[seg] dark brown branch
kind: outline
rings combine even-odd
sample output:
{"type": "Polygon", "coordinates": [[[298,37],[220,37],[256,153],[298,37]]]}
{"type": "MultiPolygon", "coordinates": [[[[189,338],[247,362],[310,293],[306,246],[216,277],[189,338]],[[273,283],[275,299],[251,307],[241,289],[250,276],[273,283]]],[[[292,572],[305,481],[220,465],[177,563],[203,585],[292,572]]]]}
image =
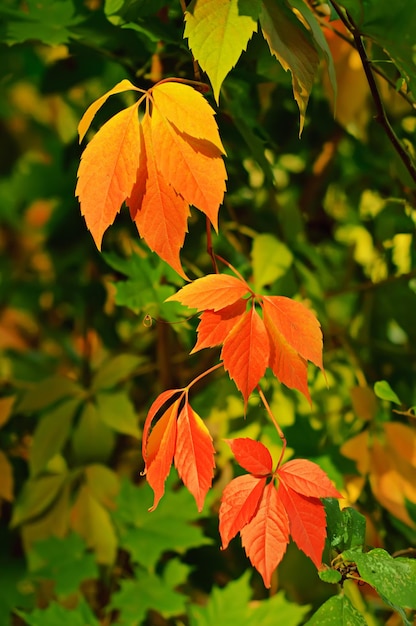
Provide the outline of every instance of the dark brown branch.
{"type": "Polygon", "coordinates": [[[363,67],[369,86],[375,107],[376,111],[375,119],[382,127],[413,180],[416,184],[416,168],[409,153],[405,148],[394,131],[387,116],[373,72],[372,66],[366,52],[361,34],[356,24],[349,14],[344,12],[335,0],[331,0],[331,4],[341,20],[353,37],[356,48],[360,56],[363,67]]]}

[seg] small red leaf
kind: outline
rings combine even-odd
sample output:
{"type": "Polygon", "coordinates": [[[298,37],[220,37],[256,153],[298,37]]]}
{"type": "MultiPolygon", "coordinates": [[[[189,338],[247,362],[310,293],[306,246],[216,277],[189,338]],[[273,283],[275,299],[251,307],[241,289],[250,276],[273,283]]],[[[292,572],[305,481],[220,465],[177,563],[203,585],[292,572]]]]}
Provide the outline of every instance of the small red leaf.
{"type": "Polygon", "coordinates": [[[256,514],[251,520],[241,531],[242,544],[251,563],[260,573],[266,587],[270,588],[272,574],[284,556],[289,539],[289,521],[284,507],[279,498],[273,482],[270,482],[265,488],[256,514]]]}
{"type": "Polygon", "coordinates": [[[305,459],[294,459],[281,466],[278,471],[278,476],[285,486],[303,495],[317,498],[328,497],[341,498],[342,496],[333,485],[326,473],[317,464],[305,459]]]}
{"type": "Polygon", "coordinates": [[[285,483],[280,483],[278,491],[278,495],[286,510],[290,524],[290,532],[293,539],[297,545],[313,562],[318,569],[321,564],[326,535],[326,519],[324,507],[321,501],[317,498],[307,497],[299,494],[283,484],[285,483]]]}
{"type": "Polygon", "coordinates": [[[185,485],[195,498],[198,510],[202,510],[205,497],[212,484],[213,470],[215,466],[214,457],[215,452],[210,434],[202,419],[195,413],[186,400],[184,406],[179,415],[177,426],[176,448],[174,456],[174,462],[179,474],[185,485]]]}
{"type": "Polygon", "coordinates": [[[208,309],[216,311],[234,303],[245,295],[250,289],[246,282],[233,276],[222,274],[210,274],[196,280],[185,286],[176,293],[165,300],[168,301],[177,301],[190,308],[195,308],[200,311],[208,309]]]}
{"type": "Polygon", "coordinates": [[[265,296],[263,299],[263,309],[288,344],[304,359],[312,362],[323,371],[322,354],[322,334],[319,321],[307,307],[301,303],[289,298],[281,296],[265,296]]]}
{"type": "Polygon", "coordinates": [[[217,311],[207,310],[202,313],[198,327],[198,339],[190,354],[192,354],[204,348],[210,348],[222,344],[231,330],[237,323],[246,310],[246,300],[240,299],[232,304],[217,311]]]}
{"type": "Polygon", "coordinates": [[[266,478],[259,478],[249,475],[243,475],[232,480],[225,488],[222,495],[219,513],[219,530],[222,542],[222,548],[226,549],[232,538],[248,524],[255,514],[266,483],[266,478]]]}
{"type": "Polygon", "coordinates": [[[238,464],[255,476],[266,476],[271,474],[272,470],[272,459],[269,451],[262,443],[249,438],[238,438],[233,440],[229,439],[225,440],[230,446],[238,464]]]}
{"type": "Polygon", "coordinates": [[[235,381],[236,385],[243,395],[245,402],[264,374],[269,357],[269,341],[266,329],[263,321],[253,306],[249,311],[245,313],[227,336],[222,348],[221,355],[225,370],[229,372],[230,377],[235,381]]]}

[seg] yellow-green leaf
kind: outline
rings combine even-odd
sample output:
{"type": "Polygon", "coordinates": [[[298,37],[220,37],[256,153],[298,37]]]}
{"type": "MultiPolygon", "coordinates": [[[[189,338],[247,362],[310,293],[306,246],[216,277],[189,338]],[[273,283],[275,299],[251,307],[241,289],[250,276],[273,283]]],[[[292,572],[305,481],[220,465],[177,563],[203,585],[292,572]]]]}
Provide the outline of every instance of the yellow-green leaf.
{"type": "Polygon", "coordinates": [[[241,54],[245,50],[252,35],[257,29],[257,20],[260,4],[257,0],[248,1],[236,0],[194,0],[187,9],[185,17],[186,23],[184,37],[188,38],[189,46],[202,69],[207,73],[213,88],[215,98],[218,103],[221,85],[227,75],[237,62],[241,54]]]}

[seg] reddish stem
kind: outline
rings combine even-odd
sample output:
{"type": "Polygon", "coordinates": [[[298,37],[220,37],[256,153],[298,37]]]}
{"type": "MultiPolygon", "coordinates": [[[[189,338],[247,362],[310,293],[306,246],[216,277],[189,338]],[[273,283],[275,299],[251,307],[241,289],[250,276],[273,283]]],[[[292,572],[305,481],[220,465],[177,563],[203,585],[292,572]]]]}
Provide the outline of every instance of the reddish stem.
{"type": "Polygon", "coordinates": [[[287,443],[285,436],[276,419],[274,416],[272,411],[262,390],[260,386],[261,385],[257,385],[257,389],[264,406],[275,427],[282,442],[282,448],[280,456],[277,464],[274,473],[275,474],[280,466],[286,449],[287,443]]]}
{"type": "Polygon", "coordinates": [[[210,368],[198,376],[189,383],[184,389],[185,390],[187,394],[189,390],[189,389],[200,380],[211,373],[223,366],[223,364],[222,363],[218,363],[218,364],[210,368]]]}

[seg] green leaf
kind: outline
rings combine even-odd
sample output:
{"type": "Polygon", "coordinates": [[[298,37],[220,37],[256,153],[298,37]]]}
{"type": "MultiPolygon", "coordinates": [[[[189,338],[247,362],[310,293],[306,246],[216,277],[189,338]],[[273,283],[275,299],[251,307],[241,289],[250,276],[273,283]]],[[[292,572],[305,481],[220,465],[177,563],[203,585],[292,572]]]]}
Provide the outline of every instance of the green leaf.
{"type": "Polygon", "coordinates": [[[397,0],[393,3],[388,0],[343,0],[342,4],[347,9],[358,26],[361,34],[369,37],[385,50],[397,66],[406,80],[414,96],[416,92],[416,61],[414,49],[414,33],[416,29],[416,12],[413,0],[397,0]]]}
{"type": "Polygon", "coordinates": [[[338,570],[331,568],[326,568],[318,571],[319,578],[324,582],[332,584],[337,584],[341,581],[342,577],[340,572],[338,570]]]}
{"type": "Polygon", "coordinates": [[[80,404],[81,399],[70,399],[61,403],[55,408],[49,411],[40,418],[39,422],[34,434],[29,463],[32,475],[36,475],[44,469],[49,461],[61,450],[68,438],[74,417],[80,404]]]}
{"type": "Polygon", "coordinates": [[[247,626],[276,626],[276,615],[280,624],[284,624],[284,626],[297,626],[302,623],[305,616],[310,611],[310,606],[306,605],[300,606],[287,600],[282,590],[277,593],[277,594],[257,604],[251,611],[247,626]]]}
{"type": "Polygon", "coordinates": [[[293,255],[287,246],[272,235],[266,234],[256,235],[253,241],[252,252],[251,251],[254,279],[254,288],[256,292],[261,292],[266,285],[272,284],[275,280],[284,275],[293,262],[293,255]]]}
{"type": "Polygon", "coordinates": [[[101,420],[97,407],[89,401],[83,408],[82,412],[72,438],[72,449],[77,463],[81,464],[85,464],[89,462],[106,462],[113,449],[115,441],[115,435],[112,429],[101,420]]]}
{"type": "Polygon", "coordinates": [[[324,498],[324,502],[327,521],[327,537],[331,547],[341,552],[347,549],[361,548],[365,544],[366,520],[364,516],[351,506],[340,510],[338,499],[332,498],[324,498]]]}
{"type": "Polygon", "coordinates": [[[389,401],[394,403],[400,405],[402,404],[396,393],[392,389],[387,381],[383,380],[381,381],[377,381],[374,385],[374,391],[377,397],[383,400],[389,401]]]}
{"type": "Polygon", "coordinates": [[[85,543],[81,537],[75,533],[71,533],[70,535],[64,538],[51,537],[34,543],[31,551],[36,553],[36,559],[43,561],[43,565],[37,568],[33,573],[36,579],[46,579],[53,580],[55,584],[54,588],[54,592],[59,595],[67,595],[77,590],[84,580],[98,578],[98,570],[93,554],[87,553],[85,543]]]}
{"type": "Polygon", "coordinates": [[[33,388],[25,391],[17,407],[18,411],[24,413],[31,413],[40,411],[52,405],[65,398],[72,396],[82,396],[83,391],[81,387],[71,379],[56,374],[56,376],[48,377],[33,385],[33,388]]]}
{"type": "Polygon", "coordinates": [[[250,611],[248,602],[249,603],[252,593],[249,583],[250,576],[250,572],[246,571],[244,575],[236,581],[231,582],[223,588],[214,587],[211,592],[208,602],[205,606],[190,605],[188,612],[190,620],[190,626],[228,626],[232,624],[244,625],[248,623],[250,611]]]}
{"type": "Polygon", "coordinates": [[[149,512],[153,499],[151,490],[146,483],[139,489],[127,481],[124,482],[117,498],[117,508],[113,515],[119,530],[121,547],[130,552],[132,560],[152,570],[164,551],[174,551],[181,553],[192,547],[209,544],[210,540],[204,536],[201,529],[190,523],[197,517],[193,498],[186,489],[171,490],[174,481],[170,478],[167,482],[167,492],[155,511],[149,512]]]}
{"type": "Polygon", "coordinates": [[[66,473],[42,476],[26,481],[14,506],[11,526],[14,527],[42,514],[59,496],[68,477],[66,473]]]}
{"type": "Polygon", "coordinates": [[[310,33],[296,17],[292,11],[283,3],[277,3],[272,0],[263,0],[262,10],[260,14],[260,22],[263,34],[269,46],[270,51],[279,61],[285,71],[290,70],[292,77],[292,84],[294,97],[298,105],[300,113],[300,135],[303,128],[306,110],[319,62],[319,56],[315,47],[310,33]]]}
{"type": "Polygon", "coordinates": [[[393,606],[412,609],[416,609],[416,562],[414,559],[398,558],[394,558],[383,549],[377,548],[365,553],[348,550],[342,554],[345,559],[356,563],[361,578],[369,584],[393,606]]]}
{"type": "Polygon", "coordinates": [[[35,609],[32,613],[27,614],[19,610],[14,611],[30,626],[64,626],[100,626],[98,622],[85,600],[81,599],[75,609],[70,610],[55,602],[51,602],[46,609],[35,609]]]}
{"type": "Polygon", "coordinates": [[[114,431],[140,438],[140,432],[138,426],[138,417],[134,407],[126,392],[121,391],[110,393],[98,393],[96,397],[96,401],[98,413],[101,420],[114,431]]]}
{"type": "Polygon", "coordinates": [[[84,20],[83,16],[74,16],[74,4],[69,0],[34,0],[28,0],[25,4],[25,10],[2,7],[0,11],[0,15],[5,21],[0,30],[1,39],[8,44],[22,43],[28,40],[37,40],[49,45],[59,45],[67,42],[72,38],[76,38],[76,34],[70,29],[84,20]]]}
{"type": "Polygon", "coordinates": [[[260,1],[236,0],[194,0],[187,8],[185,19],[186,23],[184,37],[188,39],[189,46],[195,58],[203,70],[207,73],[213,88],[214,96],[218,104],[221,85],[227,75],[237,62],[242,52],[246,49],[248,42],[257,28],[257,20],[260,9],[260,1]]]}
{"type": "Polygon", "coordinates": [[[113,594],[109,608],[115,609],[119,611],[118,623],[130,626],[138,626],[145,618],[149,609],[157,610],[165,619],[185,612],[185,601],[188,599],[183,595],[173,590],[164,579],[152,573],[141,571],[136,571],[136,579],[121,581],[120,590],[113,594]]]}
{"type": "Polygon", "coordinates": [[[305,626],[367,626],[367,623],[362,615],[356,609],[345,595],[341,594],[332,597],[323,604],[306,623],[305,626]]]}
{"type": "Polygon", "coordinates": [[[143,363],[143,358],[141,357],[130,354],[121,354],[107,360],[105,363],[103,363],[95,374],[92,383],[92,387],[97,390],[106,389],[114,386],[123,381],[132,375],[139,365],[143,363]]]}

